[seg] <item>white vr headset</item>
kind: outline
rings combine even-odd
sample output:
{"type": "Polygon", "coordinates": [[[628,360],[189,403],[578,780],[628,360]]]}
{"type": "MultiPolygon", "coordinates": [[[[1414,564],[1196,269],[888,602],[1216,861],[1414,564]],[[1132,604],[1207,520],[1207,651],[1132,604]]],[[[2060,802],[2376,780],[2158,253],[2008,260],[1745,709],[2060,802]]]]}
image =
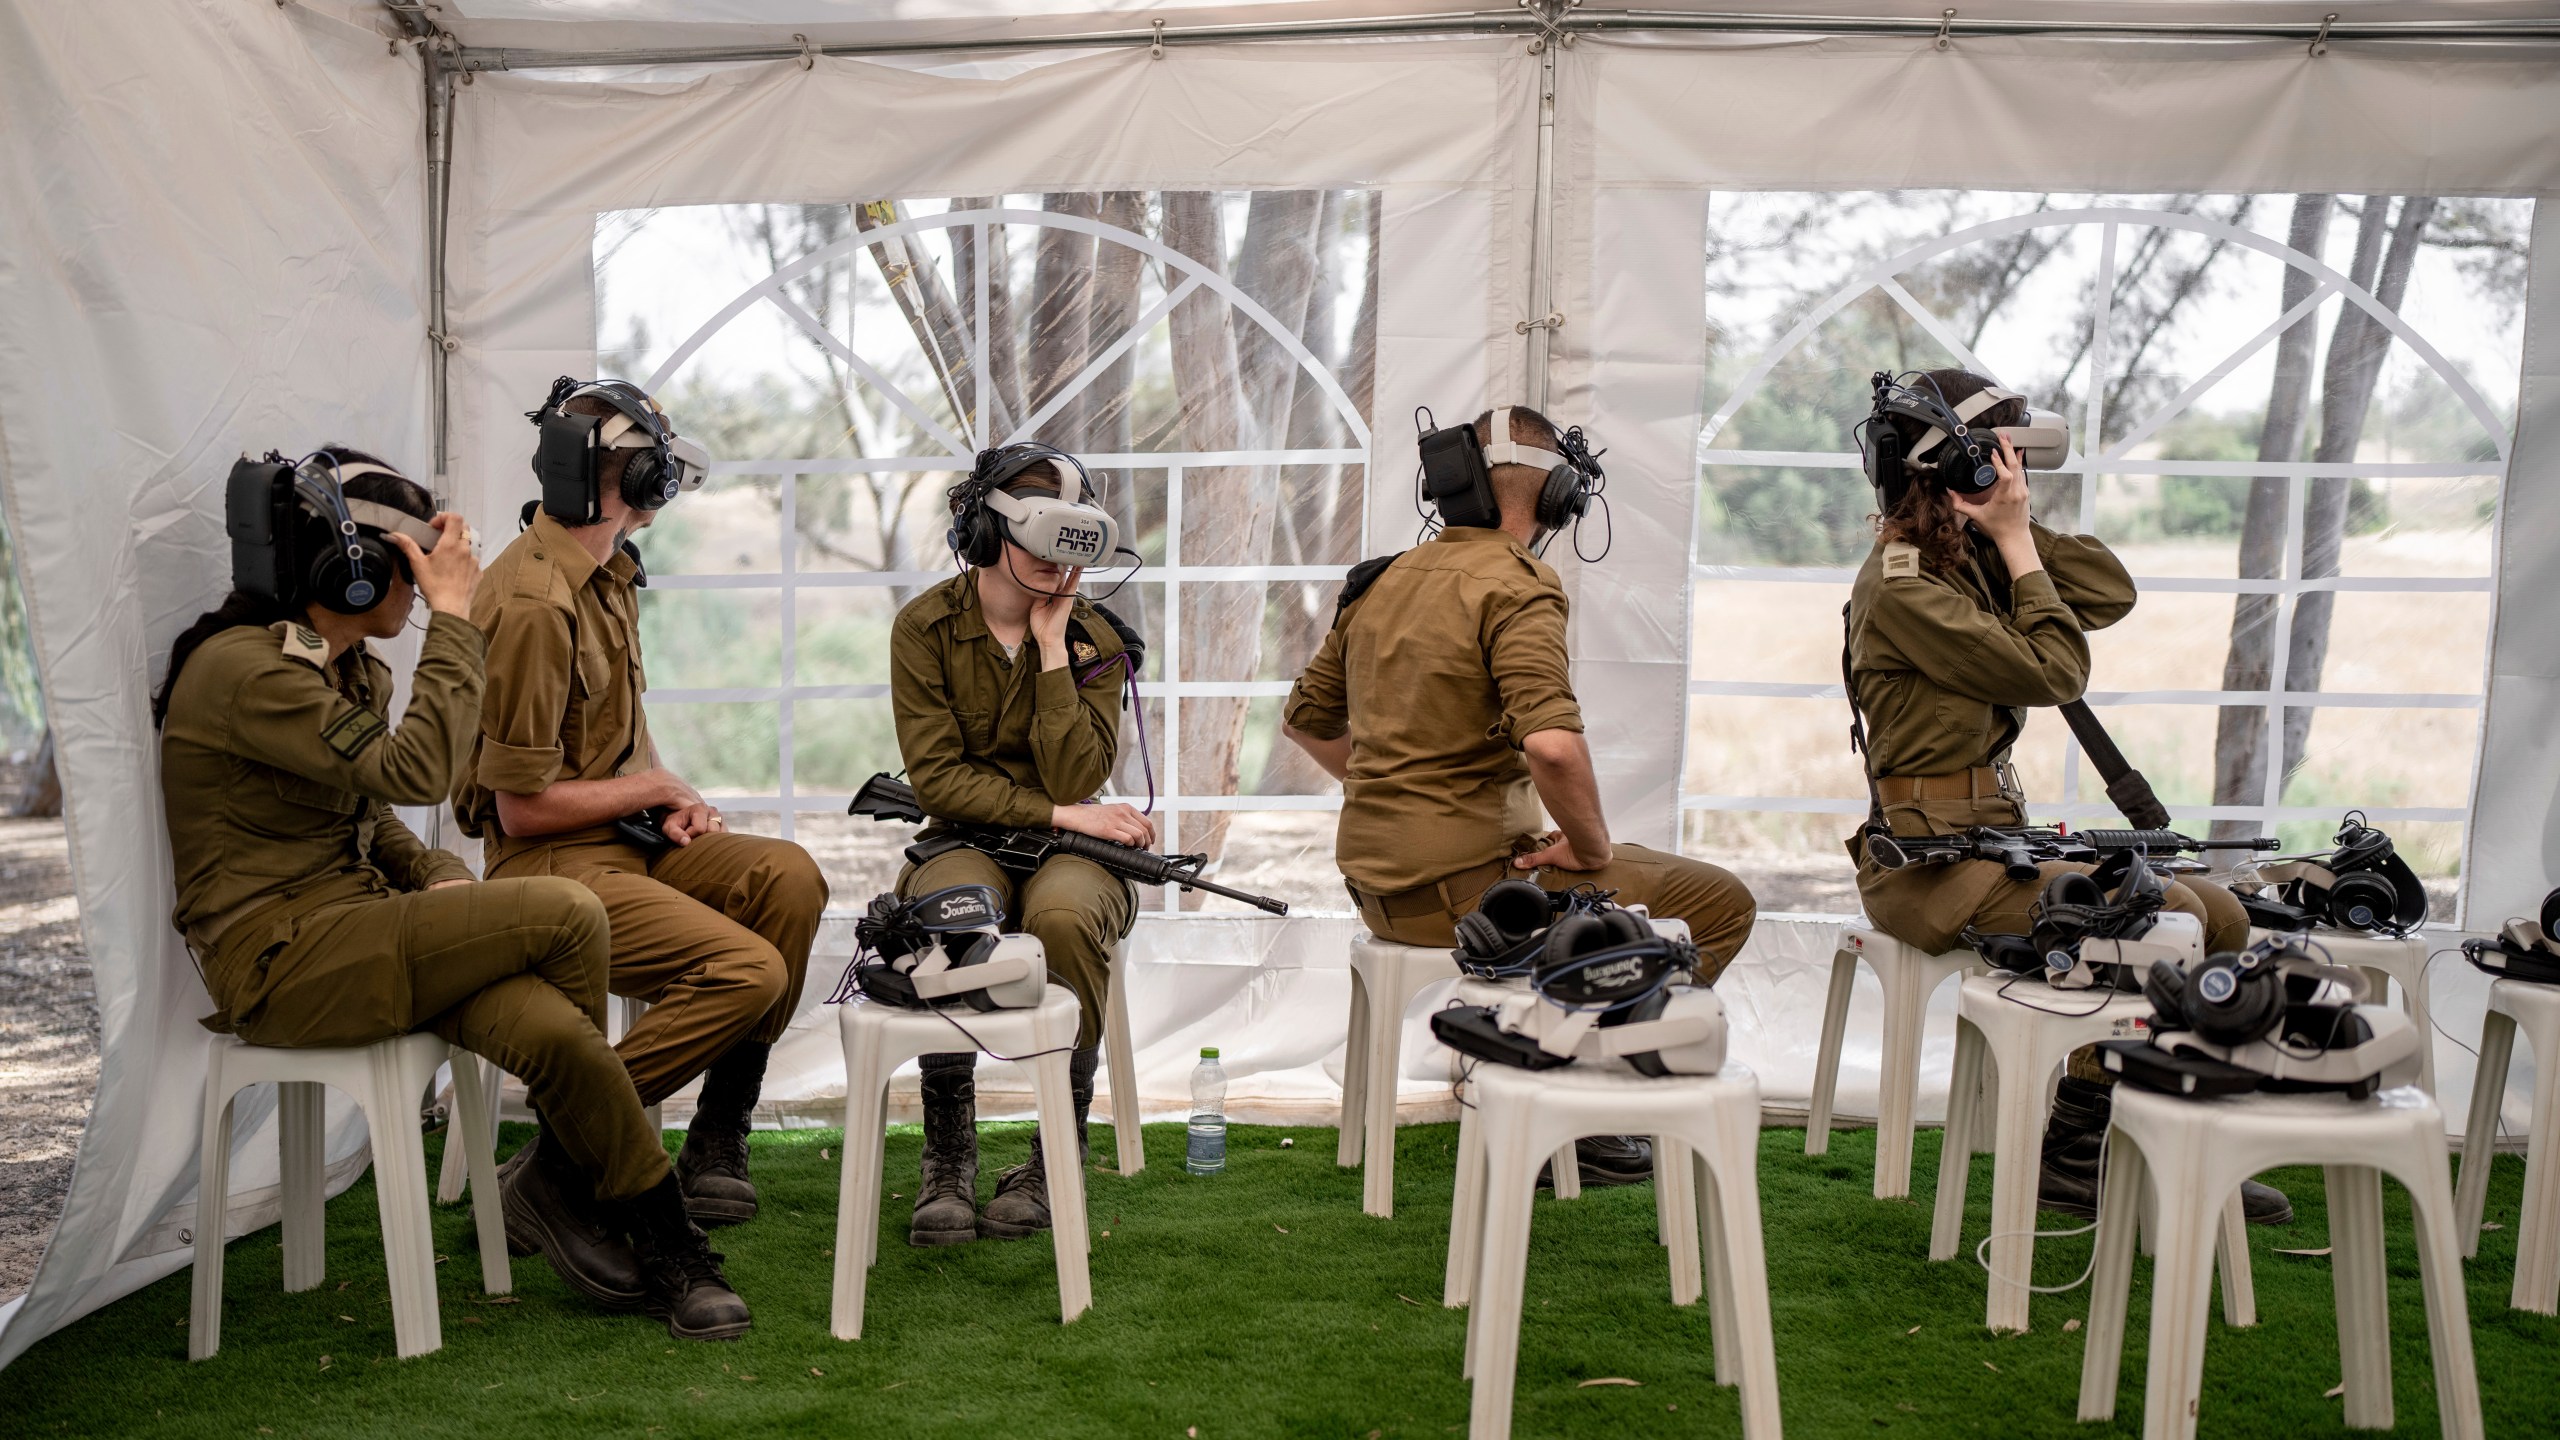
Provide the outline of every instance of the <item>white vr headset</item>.
{"type": "Polygon", "coordinates": [[[984,472],[982,504],[1000,520],[1005,537],[1035,557],[1061,566],[1101,568],[1119,551],[1121,538],[1116,521],[1108,512],[1084,500],[1091,486],[1080,462],[1073,457],[1046,445],[1026,444],[1006,447],[984,472]],[[1057,496],[1009,493],[1001,486],[1032,466],[1047,461],[1061,488],[1057,496]]]}
{"type": "Polygon", "coordinates": [[[1032,1008],[1041,1001],[1047,981],[1044,944],[1034,935],[1001,932],[1002,909],[994,890],[982,885],[959,885],[903,901],[893,894],[880,896],[855,931],[862,950],[833,999],[839,1004],[857,990],[869,999],[916,1009],[957,1004],[981,1011],[1032,1008]]]}
{"type": "MultiPolygon", "coordinates": [[[[2060,414],[2030,408],[2025,425],[1994,427],[1992,434],[2006,437],[2018,453],[2023,469],[2034,471],[2051,471],[2060,468],[2068,460],[2070,441],[2068,422],[2060,414]]],[[[2026,399],[2020,394],[1997,387],[1987,387],[1950,407],[1958,419],[1968,425],[1979,415],[2004,401],[2026,399]]],[[[1912,446],[1908,454],[1914,462],[1924,461],[1949,434],[1945,429],[1932,426],[1912,446]]]]}
{"type": "Polygon", "coordinates": [[[1728,1026],[1721,999],[1708,987],[1676,985],[1666,991],[1658,1014],[1605,1026],[1597,1010],[1564,1011],[1533,990],[1507,995],[1494,1009],[1494,1023],[1503,1032],[1531,1042],[1559,1062],[1579,1060],[1623,1060],[1649,1076],[1718,1074],[1727,1052],[1728,1026]]]}

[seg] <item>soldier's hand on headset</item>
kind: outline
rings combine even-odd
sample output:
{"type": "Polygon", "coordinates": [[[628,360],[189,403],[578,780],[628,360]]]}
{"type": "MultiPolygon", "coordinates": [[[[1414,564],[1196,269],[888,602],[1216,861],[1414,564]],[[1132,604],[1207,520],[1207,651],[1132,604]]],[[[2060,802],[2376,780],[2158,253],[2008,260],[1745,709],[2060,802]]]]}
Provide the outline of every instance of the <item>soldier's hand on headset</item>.
{"type": "Polygon", "coordinates": [[[1155,841],[1156,831],[1152,819],[1137,808],[1124,803],[1053,806],[1051,823],[1054,827],[1138,848],[1150,848],[1155,841]]]}
{"type": "Polygon", "coordinates": [[[1997,435],[1997,448],[1990,457],[1998,482],[1976,498],[1950,492],[1949,497],[1952,507],[1995,542],[2029,537],[2029,495],[2023,465],[2007,435],[1997,435]]]}
{"type": "Polygon", "coordinates": [[[468,617],[473,591],[482,570],[474,549],[472,532],[465,518],[456,512],[442,512],[432,521],[441,536],[432,554],[422,550],[409,536],[386,530],[384,538],[402,552],[417,589],[433,611],[468,617]]]}

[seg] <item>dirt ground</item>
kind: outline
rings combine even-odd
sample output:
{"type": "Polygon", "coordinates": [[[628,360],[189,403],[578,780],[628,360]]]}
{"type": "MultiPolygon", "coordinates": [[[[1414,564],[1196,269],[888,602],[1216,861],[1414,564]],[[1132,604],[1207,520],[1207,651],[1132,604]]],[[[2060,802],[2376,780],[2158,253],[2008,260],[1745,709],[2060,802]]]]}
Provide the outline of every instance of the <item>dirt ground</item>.
{"type": "MultiPolygon", "coordinates": [[[[0,1302],[21,1293],[33,1275],[63,1202],[98,1076],[98,1023],[94,986],[73,900],[64,829],[60,820],[0,819],[0,1302]]],[[[0,788],[14,795],[16,780],[0,776],[0,788]]]]}

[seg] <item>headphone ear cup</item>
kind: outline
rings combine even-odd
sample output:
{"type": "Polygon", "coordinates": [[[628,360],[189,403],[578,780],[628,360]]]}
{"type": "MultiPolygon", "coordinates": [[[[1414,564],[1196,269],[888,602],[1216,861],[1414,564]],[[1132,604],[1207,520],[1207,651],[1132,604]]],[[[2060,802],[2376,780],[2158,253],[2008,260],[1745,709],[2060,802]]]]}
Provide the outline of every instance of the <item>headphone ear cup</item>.
{"type": "Polygon", "coordinates": [[[626,461],[619,484],[619,491],[626,504],[636,510],[653,511],[664,507],[672,498],[672,490],[666,483],[666,470],[656,449],[630,451],[630,458],[626,461]]]}
{"type": "Polygon", "coordinates": [[[1545,962],[1551,966],[1580,954],[1601,948],[1606,943],[1604,924],[1601,916],[1587,912],[1578,912],[1561,917],[1548,931],[1545,949],[1545,962]]]}
{"type": "Polygon", "coordinates": [[[1536,522],[1542,529],[1557,530],[1581,516],[1588,504],[1582,477],[1571,465],[1559,465],[1549,471],[1536,506],[1536,522]]]}
{"type": "Polygon", "coordinates": [[[2270,1031],[2283,1010],[2284,989],[2279,976],[2270,971],[2243,969],[2237,956],[2213,956],[2187,977],[2182,1009],[2187,1022],[2200,1038],[2218,1045],[2235,1046],[2257,1041],[2270,1031]]]}
{"type": "Polygon", "coordinates": [[[1477,919],[1498,932],[1498,944],[1518,940],[1551,922],[1554,908],[1548,892],[1533,881],[1513,878],[1498,881],[1483,893],[1476,911],[1460,920],[1477,919]]]}
{"type": "Polygon", "coordinates": [[[2338,875],[2326,898],[2326,905],[2332,922],[2346,929],[2375,930],[2392,924],[2400,908],[2401,898],[2397,887],[2389,876],[2381,872],[2359,870],[2338,875]]]}
{"type": "Polygon", "coordinates": [[[1001,518],[981,498],[966,523],[964,558],[973,567],[985,568],[997,564],[1002,558],[1005,537],[1001,518]]]}
{"type": "Polygon", "coordinates": [[[1611,909],[1600,916],[1605,935],[1603,944],[1591,948],[1599,948],[1636,943],[1645,939],[1652,933],[1644,918],[1626,909],[1611,909]]]}
{"type": "Polygon", "coordinates": [[[2143,980],[2142,992],[2153,1008],[2155,1028],[2168,1021],[2167,1028],[2188,1028],[2185,1011],[2186,977],[2172,961],[2157,958],[2151,964],[2143,980]]]}

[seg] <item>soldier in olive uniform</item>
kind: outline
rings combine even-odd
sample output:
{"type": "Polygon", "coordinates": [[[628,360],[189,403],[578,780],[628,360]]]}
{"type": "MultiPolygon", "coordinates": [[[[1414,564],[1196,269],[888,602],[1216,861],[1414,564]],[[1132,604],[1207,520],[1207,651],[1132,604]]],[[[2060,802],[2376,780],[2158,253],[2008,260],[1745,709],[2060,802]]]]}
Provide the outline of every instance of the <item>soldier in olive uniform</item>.
{"type": "MultiPolygon", "coordinates": [[[[407,573],[366,578],[383,598],[353,612],[316,601],[313,581],[295,575],[285,600],[237,590],[178,638],[152,713],[162,729],[162,788],[179,889],[175,917],[219,1010],[204,1023],[262,1046],[355,1046],[426,1029],[523,1077],[547,1139],[605,1202],[601,1217],[573,1213],[548,1195],[510,1195],[510,1223],[552,1237],[544,1252],[570,1285],[612,1308],[649,1308],[679,1336],[719,1339],[745,1329],[745,1309],[715,1280],[626,1070],[601,1033],[607,946],[606,915],[591,893],[566,881],[537,878],[478,883],[458,856],[423,845],[390,807],[441,803],[476,732],[483,681],[483,638],[464,616],[480,568],[460,515],[435,515],[427,493],[374,458],[335,446],[304,462],[316,485],[339,486],[363,530],[395,550],[407,573]],[[389,721],[393,676],[365,644],[398,636],[420,594],[431,610],[402,720],[389,721]]],[[[318,515],[296,513],[300,555],[331,555],[333,533],[318,515]]],[[[341,584],[339,604],[366,591],[341,584]]]]}
{"type": "MultiPolygon", "coordinates": [[[[2030,519],[2025,472],[2006,436],[1999,436],[1996,487],[1976,497],[1950,493],[1935,477],[1954,445],[1911,456],[1902,493],[1883,497],[1878,540],[1854,582],[1848,616],[1848,666],[1867,731],[1865,761],[1887,824],[1895,835],[1942,835],[1973,826],[2021,827],[2028,822],[2009,759],[2028,707],[2062,705],[2080,697],[2090,678],[2087,632],[2115,624],[2134,608],[2137,589],[2123,564],[2095,537],[2056,534],[2030,519]]],[[[1866,855],[1862,832],[1848,841],[1866,914],[1879,928],[1934,955],[1958,947],[1960,931],[2028,935],[2034,905],[2052,874],[2095,867],[2048,862],[2037,880],[2015,881],[1989,860],[1885,870],[1866,855]]],[[[2108,1081],[2086,1049],[2072,1058],[2045,1140],[2041,1198],[2048,1207],[2084,1215],[2095,1212],[2098,1155],[2109,1109],[2108,1081]]],[[[2221,886],[2193,878],[2168,884],[2167,908],[2198,917],[2211,953],[2245,948],[2249,923],[2238,901],[2221,886]]],[[[1939,370],[1923,378],[1949,406],[1961,404],[1991,383],[1962,370],[1939,370]]],[[[2284,1224],[2291,1212],[2281,1193],[2253,1184],[2244,1195],[2252,1221],[2284,1224]]],[[[2025,401],[2002,400],[1973,419],[1976,432],[2026,423],[2025,401]]],[[[1898,414],[1889,417],[1909,448],[1929,433],[1922,421],[1898,414]]]]}
{"type": "MultiPolygon", "coordinates": [[[[1566,598],[1557,574],[1531,551],[1544,533],[1536,509],[1549,472],[1528,464],[1494,463],[1489,471],[1501,527],[1446,525],[1432,541],[1360,571],[1346,587],[1333,626],[1286,701],[1284,734],[1344,785],[1336,859],[1365,925],[1382,938],[1417,946],[1450,947],[1456,923],[1498,878],[1526,875],[1553,891],[1587,883],[1616,892],[1616,901],[1687,923],[1700,957],[1700,980],[1710,983],[1736,956],[1753,927],[1755,902],[1739,879],[1711,864],[1610,840],[1570,673],[1566,598]]],[[[1641,1142],[1602,1136],[1581,1143],[1582,1168],[1589,1183],[1630,1183],[1650,1175],[1650,1150],[1641,1142]]],[[[1514,407],[1508,437],[1492,437],[1490,411],[1475,421],[1480,442],[1558,448],[1556,427],[1536,411],[1514,407]]]]}
{"type": "MultiPolygon", "coordinates": [[[[1081,571],[1035,556],[1013,541],[1000,515],[966,495],[975,480],[1015,471],[996,487],[1013,496],[1060,494],[1059,460],[1036,458],[1029,446],[982,454],[972,481],[953,488],[954,542],[963,573],[924,592],[898,612],[890,639],[891,695],[901,755],[919,804],[936,821],[1063,829],[1145,849],[1156,841],[1153,820],[1127,803],[1090,803],[1115,766],[1134,633],[1076,593],[1081,571]]],[[[1056,855],[1027,877],[1011,875],[982,852],[961,847],[903,870],[896,889],[907,898],[963,883],[987,885],[1003,899],[1009,924],[1042,940],[1049,977],[1076,993],[1081,1017],[1069,1067],[1080,1152],[1085,1144],[1112,953],[1134,923],[1135,900],[1128,883],[1081,856],[1056,855]]],[[[1028,1162],[1005,1171],[981,1213],[976,1206],[975,1051],[921,1057],[924,1149],[909,1242],[922,1246],[1025,1237],[1050,1226],[1045,1161],[1036,1141],[1028,1162]]]]}
{"type": "Polygon", "coordinates": [[[658,760],[640,697],[644,687],[636,586],[646,580],[630,540],[676,492],[666,444],[675,431],[655,402],[624,382],[562,380],[536,417],[593,421],[583,478],[545,451],[536,459],[545,497],[526,506],[525,528],[489,566],[473,597],[472,619],[488,636],[488,687],[476,743],[453,802],[463,830],[482,839],[488,875],[570,878],[600,896],[611,923],[610,991],[650,1005],[617,1045],[644,1105],[656,1105],[699,1075],[704,1080],[676,1170],[696,1222],[712,1226],[747,1220],[758,1210],[746,1143],[770,1052],[793,1014],[828,888],[809,854],[789,841],[730,833],[720,812],[658,760]]]}

